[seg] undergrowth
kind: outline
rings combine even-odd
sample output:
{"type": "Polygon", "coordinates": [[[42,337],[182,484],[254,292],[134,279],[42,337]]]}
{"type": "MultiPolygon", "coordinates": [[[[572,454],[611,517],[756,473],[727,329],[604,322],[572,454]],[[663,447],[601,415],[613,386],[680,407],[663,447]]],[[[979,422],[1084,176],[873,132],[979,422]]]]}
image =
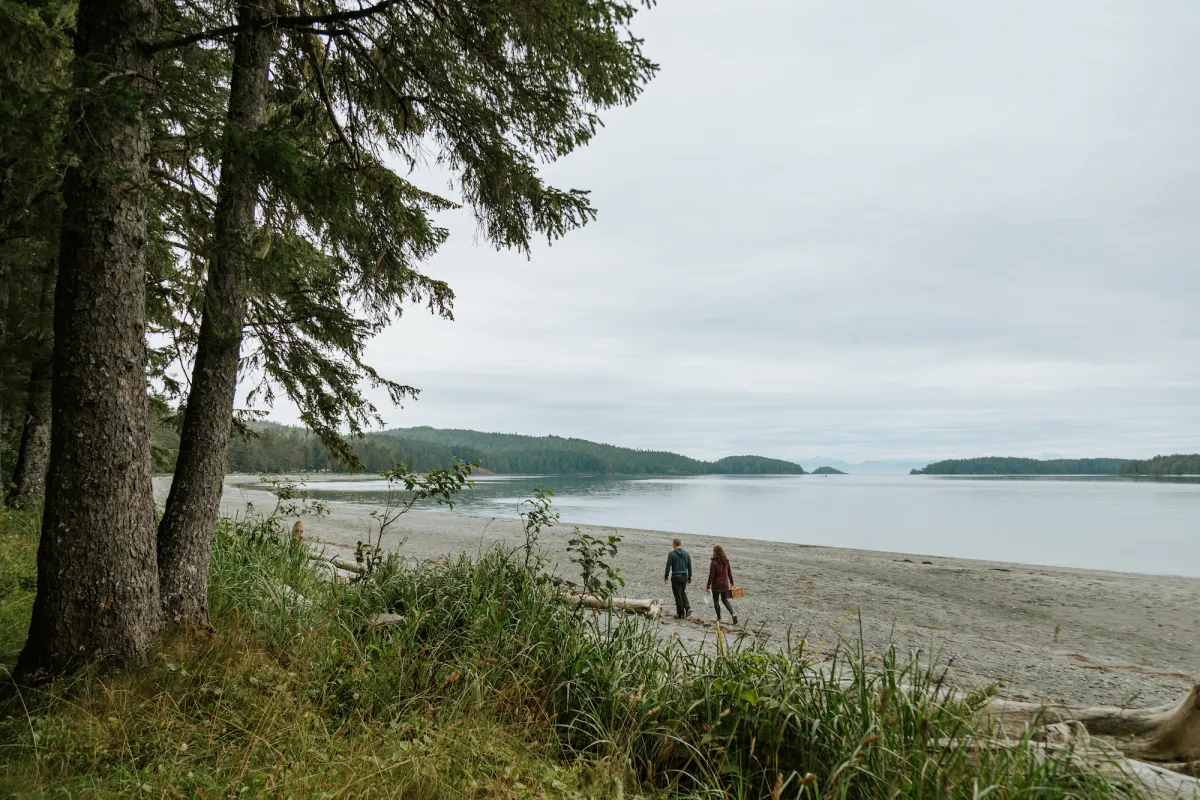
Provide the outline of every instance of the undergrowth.
{"type": "MultiPolygon", "coordinates": [[[[270,522],[222,522],[217,533],[210,588],[215,633],[189,632],[165,640],[153,664],[107,675],[89,670],[37,690],[24,689],[6,704],[0,724],[0,795],[99,797],[650,797],[773,798],[976,797],[1033,798],[1130,796],[1089,769],[1028,746],[999,749],[979,747],[974,710],[984,697],[957,698],[938,679],[938,674],[889,653],[877,660],[843,647],[833,668],[817,666],[799,643],[790,653],[772,652],[740,639],[718,657],[662,643],[642,618],[597,614],[561,602],[558,587],[526,568],[523,554],[494,549],[479,557],[408,563],[392,559],[366,583],[326,583],[312,571],[306,550],[270,522]],[[404,623],[379,631],[368,624],[373,614],[402,613],[404,623]]],[[[0,658],[12,665],[28,624],[36,546],[36,517],[0,511],[0,658]]]]}

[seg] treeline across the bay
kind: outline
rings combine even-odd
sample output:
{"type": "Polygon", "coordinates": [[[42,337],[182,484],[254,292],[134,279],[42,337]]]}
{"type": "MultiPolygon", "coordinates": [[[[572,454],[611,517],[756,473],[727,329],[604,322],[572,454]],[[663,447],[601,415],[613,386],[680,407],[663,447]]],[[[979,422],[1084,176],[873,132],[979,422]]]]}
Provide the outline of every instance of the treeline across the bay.
{"type": "Polygon", "coordinates": [[[1145,460],[1131,460],[1123,463],[1118,474],[1129,476],[1165,476],[1200,475],[1200,454],[1177,454],[1173,455],[1161,455],[1145,460]]]}
{"type": "Polygon", "coordinates": [[[942,460],[928,465],[924,468],[911,470],[912,474],[935,475],[1116,475],[1129,460],[1114,458],[1062,459],[1041,460],[1029,458],[1007,457],[982,457],[978,458],[942,460]]]}
{"type": "MultiPolygon", "coordinates": [[[[350,443],[364,470],[377,472],[402,463],[417,471],[447,468],[455,459],[480,463],[485,470],[499,474],[694,475],[717,474],[805,474],[800,464],[757,456],[732,456],[709,462],[669,452],[625,448],[580,439],[549,436],[542,437],[420,427],[372,433],[350,443]]],[[[302,428],[265,423],[251,425],[249,435],[235,437],[230,446],[228,465],[229,472],[303,472],[344,471],[342,464],[328,452],[319,438],[302,428]]],[[[170,472],[173,445],[170,432],[161,427],[155,452],[157,469],[170,472]]]]}

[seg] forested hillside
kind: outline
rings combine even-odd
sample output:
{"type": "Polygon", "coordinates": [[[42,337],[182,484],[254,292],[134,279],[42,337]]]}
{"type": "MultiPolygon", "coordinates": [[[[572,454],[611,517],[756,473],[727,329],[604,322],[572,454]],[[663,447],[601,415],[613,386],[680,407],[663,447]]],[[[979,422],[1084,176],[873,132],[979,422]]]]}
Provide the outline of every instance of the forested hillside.
{"type": "MultiPolygon", "coordinates": [[[[418,471],[445,468],[456,458],[471,462],[479,461],[485,469],[498,474],[611,474],[634,475],[772,474],[804,474],[800,464],[752,455],[727,457],[711,463],[668,452],[630,449],[578,439],[549,436],[540,437],[421,427],[372,433],[350,444],[367,471],[380,471],[401,462],[418,471]]],[[[252,425],[253,437],[235,437],[231,443],[228,466],[230,472],[300,472],[337,471],[341,469],[317,437],[302,428],[258,423],[252,425]]],[[[155,461],[158,471],[169,471],[171,454],[178,441],[164,425],[156,429],[155,461]]]]}
{"type": "Polygon", "coordinates": [[[1200,475],[1200,454],[1177,454],[1156,456],[1147,460],[1133,460],[1123,463],[1119,471],[1120,475],[1137,476],[1199,475],[1200,475]]]}
{"type": "Polygon", "coordinates": [[[913,469],[911,474],[938,475],[1098,475],[1117,474],[1126,460],[1111,458],[1041,460],[1028,458],[1004,457],[985,457],[979,458],[945,460],[933,463],[922,469],[913,469]]]}

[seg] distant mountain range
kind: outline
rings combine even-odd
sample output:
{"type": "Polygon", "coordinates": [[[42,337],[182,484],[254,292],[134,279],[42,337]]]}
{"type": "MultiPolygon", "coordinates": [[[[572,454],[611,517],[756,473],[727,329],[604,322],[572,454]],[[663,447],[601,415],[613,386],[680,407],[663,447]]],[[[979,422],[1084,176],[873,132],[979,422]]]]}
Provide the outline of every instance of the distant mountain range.
{"type": "MultiPolygon", "coordinates": [[[[414,427],[371,433],[350,443],[367,470],[375,473],[402,462],[415,471],[445,468],[456,458],[470,462],[479,461],[485,471],[497,474],[690,475],[723,474],[805,474],[804,469],[797,463],[753,455],[730,456],[709,462],[669,452],[626,448],[579,439],[554,436],[531,436],[473,431],[414,427]]],[[[303,428],[269,424],[256,424],[254,438],[239,438],[232,441],[228,469],[233,472],[291,472],[341,470],[317,439],[303,428]]],[[[163,441],[159,450],[169,451],[172,444],[163,441]]]]}
{"type": "Polygon", "coordinates": [[[928,462],[924,461],[900,460],[871,460],[855,463],[847,462],[842,460],[820,456],[799,459],[803,463],[832,467],[849,474],[909,474],[912,470],[924,467],[928,462]]]}

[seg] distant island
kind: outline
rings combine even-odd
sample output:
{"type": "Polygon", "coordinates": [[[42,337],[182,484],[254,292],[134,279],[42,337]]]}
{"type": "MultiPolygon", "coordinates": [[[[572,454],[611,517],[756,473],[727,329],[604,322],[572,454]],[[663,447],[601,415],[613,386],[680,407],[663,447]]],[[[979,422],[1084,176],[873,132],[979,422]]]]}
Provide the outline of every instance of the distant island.
{"type": "Polygon", "coordinates": [[[822,466],[813,470],[811,474],[828,475],[845,475],[846,473],[838,469],[828,466],[822,466]]]}
{"type": "Polygon", "coordinates": [[[1125,476],[1145,476],[1150,477],[1167,476],[1200,475],[1200,454],[1177,454],[1175,455],[1162,455],[1146,460],[1132,460],[1124,462],[1120,468],[1119,474],[1125,476]]]}
{"type": "Polygon", "coordinates": [[[930,464],[922,469],[913,469],[910,474],[919,475],[1111,475],[1122,474],[1122,468],[1131,462],[1127,459],[1106,458],[1041,460],[1028,458],[1006,457],[985,457],[977,458],[944,460],[930,464]]]}
{"type": "MultiPolygon", "coordinates": [[[[523,474],[664,476],[806,474],[799,463],[753,455],[736,455],[709,462],[669,452],[625,448],[579,439],[554,436],[534,436],[416,427],[370,433],[350,444],[368,472],[377,472],[402,462],[415,471],[447,468],[455,458],[482,464],[482,474],[517,475],[523,474]]],[[[251,423],[252,435],[233,438],[227,468],[229,472],[268,473],[346,471],[330,456],[318,438],[303,428],[269,423],[251,423]]],[[[172,472],[179,437],[166,425],[155,428],[154,454],[156,471],[172,472]]]]}

